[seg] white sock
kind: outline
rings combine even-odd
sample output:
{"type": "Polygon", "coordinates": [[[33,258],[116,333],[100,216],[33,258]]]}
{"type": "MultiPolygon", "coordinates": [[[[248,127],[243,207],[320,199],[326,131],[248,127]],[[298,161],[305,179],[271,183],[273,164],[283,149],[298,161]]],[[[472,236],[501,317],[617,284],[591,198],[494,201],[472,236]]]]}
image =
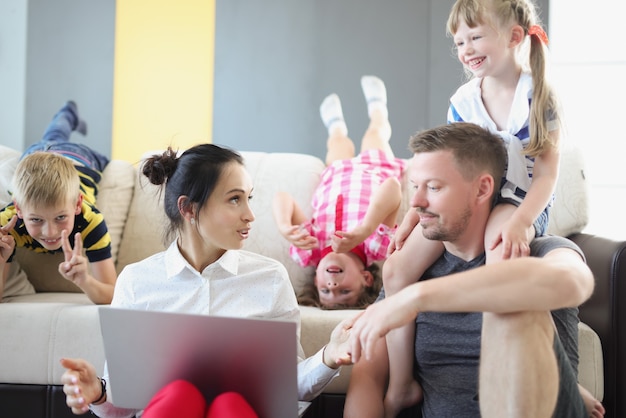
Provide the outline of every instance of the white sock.
{"type": "Polygon", "coordinates": [[[381,79],[375,76],[369,76],[363,76],[361,79],[361,84],[368,108],[368,115],[371,117],[373,110],[381,110],[386,118],[388,116],[386,87],[381,79]]]}
{"type": "Polygon", "coordinates": [[[320,116],[330,135],[335,129],[340,129],[343,135],[347,135],[347,126],[344,119],[340,99],[335,93],[329,95],[325,98],[320,106],[320,116]]]}

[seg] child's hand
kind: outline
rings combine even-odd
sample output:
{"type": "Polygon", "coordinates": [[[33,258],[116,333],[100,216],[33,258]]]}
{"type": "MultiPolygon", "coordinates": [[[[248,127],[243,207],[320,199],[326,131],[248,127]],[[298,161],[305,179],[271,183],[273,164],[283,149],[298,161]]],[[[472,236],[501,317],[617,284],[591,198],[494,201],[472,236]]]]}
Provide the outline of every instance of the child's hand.
{"type": "Polygon", "coordinates": [[[10,231],[14,228],[17,221],[17,217],[15,214],[11,219],[5,226],[0,228],[0,259],[6,263],[6,262],[12,254],[15,247],[15,241],[12,235],[10,235],[10,231]]]}
{"type": "Polygon", "coordinates": [[[309,234],[308,230],[300,225],[293,225],[287,228],[280,229],[281,234],[292,244],[297,247],[301,249],[308,250],[318,247],[318,239],[309,234]]]}
{"type": "Polygon", "coordinates": [[[415,227],[419,224],[420,217],[416,210],[410,209],[405,215],[401,223],[397,228],[395,233],[392,238],[387,250],[387,256],[391,255],[395,251],[400,250],[404,244],[406,240],[415,227]]]}
{"type": "Polygon", "coordinates": [[[65,261],[59,264],[59,273],[66,279],[72,282],[81,288],[87,279],[88,275],[88,261],[82,254],[83,247],[82,238],[79,232],[75,234],[75,244],[73,250],[68,238],[68,232],[64,229],[62,232],[62,247],[65,259],[65,261]]]}
{"type": "Polygon", "coordinates": [[[523,225],[519,222],[515,222],[510,220],[504,224],[501,233],[497,235],[491,244],[489,251],[493,250],[500,244],[502,244],[502,259],[515,258],[529,256],[530,254],[530,247],[529,245],[534,236],[534,228],[532,225],[529,227],[523,225]]]}
{"type": "Polygon", "coordinates": [[[365,236],[356,229],[352,231],[336,231],[334,235],[331,238],[331,246],[334,252],[339,253],[346,253],[348,252],[363,242],[369,235],[365,236]]]}

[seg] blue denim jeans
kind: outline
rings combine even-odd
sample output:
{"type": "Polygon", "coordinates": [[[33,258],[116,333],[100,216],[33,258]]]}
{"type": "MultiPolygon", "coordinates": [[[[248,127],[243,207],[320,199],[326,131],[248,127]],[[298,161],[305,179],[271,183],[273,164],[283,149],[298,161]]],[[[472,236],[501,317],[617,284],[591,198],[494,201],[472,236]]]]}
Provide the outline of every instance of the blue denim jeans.
{"type": "Polygon", "coordinates": [[[79,162],[83,165],[101,173],[109,162],[108,158],[85,145],[71,142],[69,140],[71,134],[76,128],[79,122],[76,106],[73,102],[68,102],[56,113],[43,135],[41,140],[27,148],[21,158],[23,158],[27,155],[37,151],[56,152],[67,156],[79,162]]]}

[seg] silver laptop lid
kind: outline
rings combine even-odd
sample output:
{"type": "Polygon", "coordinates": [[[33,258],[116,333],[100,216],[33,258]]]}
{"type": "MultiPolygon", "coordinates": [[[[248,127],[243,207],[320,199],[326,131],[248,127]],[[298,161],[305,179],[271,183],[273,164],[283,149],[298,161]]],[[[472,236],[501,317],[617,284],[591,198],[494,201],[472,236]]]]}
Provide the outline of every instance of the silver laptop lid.
{"type": "Polygon", "coordinates": [[[158,390],[176,379],[186,379],[198,387],[209,401],[222,392],[233,391],[241,393],[261,418],[292,418],[298,416],[297,387],[297,346],[296,323],[263,319],[251,319],[196,315],[157,311],[145,311],[105,307],[100,307],[99,312],[110,383],[112,403],[121,407],[143,409],[158,390]]]}

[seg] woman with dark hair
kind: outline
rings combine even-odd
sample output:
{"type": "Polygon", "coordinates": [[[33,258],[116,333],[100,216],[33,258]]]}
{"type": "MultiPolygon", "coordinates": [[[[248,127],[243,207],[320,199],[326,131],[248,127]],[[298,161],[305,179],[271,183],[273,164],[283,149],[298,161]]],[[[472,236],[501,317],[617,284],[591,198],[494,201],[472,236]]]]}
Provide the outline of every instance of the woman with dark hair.
{"type": "MultiPolygon", "coordinates": [[[[194,314],[281,319],[298,323],[298,336],[300,317],[295,295],[284,266],[275,260],[241,249],[255,219],[249,203],[253,190],[252,181],[244,166],[242,157],[236,151],[210,144],[201,144],[179,155],[170,148],[162,154],[150,157],[142,164],[142,172],[153,184],[164,186],[164,209],[169,221],[167,237],[171,243],[166,250],[127,267],[120,273],[111,306],[144,310],[174,311],[194,314]]],[[[178,380],[161,389],[143,411],[143,418],[168,416],[189,417],[220,416],[255,417],[256,413],[238,393],[225,393],[214,399],[205,399],[197,388],[188,382],[178,380]]],[[[67,370],[62,378],[68,406],[77,414],[91,410],[100,417],[131,417],[140,411],[121,409],[107,400],[106,375],[99,379],[93,366],[81,359],[62,359],[61,363],[67,370]]],[[[313,400],[337,373],[340,365],[350,363],[345,348],[348,333],[341,323],[332,335],[329,344],[307,360],[298,341],[298,392],[300,400],[313,400]]]]}

